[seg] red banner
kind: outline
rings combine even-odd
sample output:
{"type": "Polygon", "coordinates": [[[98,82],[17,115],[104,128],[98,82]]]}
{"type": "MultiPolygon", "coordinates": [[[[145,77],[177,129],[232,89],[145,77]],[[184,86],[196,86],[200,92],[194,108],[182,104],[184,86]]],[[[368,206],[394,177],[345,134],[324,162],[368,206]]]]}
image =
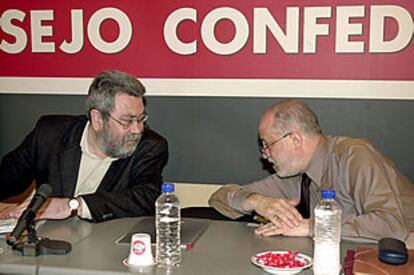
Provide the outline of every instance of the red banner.
{"type": "Polygon", "coordinates": [[[115,69],[128,72],[141,78],[288,79],[355,80],[414,80],[413,16],[414,0],[377,1],[365,0],[329,1],[325,0],[305,1],[301,0],[277,1],[164,1],[160,0],[144,1],[121,0],[115,1],[102,0],[96,1],[1,1],[0,50],[0,77],[92,77],[102,70],[115,69]]]}

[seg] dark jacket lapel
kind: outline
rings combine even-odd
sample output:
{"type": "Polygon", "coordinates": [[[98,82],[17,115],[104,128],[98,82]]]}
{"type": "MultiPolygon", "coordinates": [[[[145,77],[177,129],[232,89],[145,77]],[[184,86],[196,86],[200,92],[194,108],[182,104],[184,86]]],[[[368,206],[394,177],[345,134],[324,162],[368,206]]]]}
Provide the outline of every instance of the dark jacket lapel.
{"type": "Polygon", "coordinates": [[[73,126],[69,129],[62,142],[63,144],[63,149],[59,156],[59,164],[61,173],[61,177],[63,196],[67,197],[71,197],[74,193],[78,175],[80,164],[82,151],[81,153],[80,141],[87,121],[85,115],[76,120],[73,126]]]}

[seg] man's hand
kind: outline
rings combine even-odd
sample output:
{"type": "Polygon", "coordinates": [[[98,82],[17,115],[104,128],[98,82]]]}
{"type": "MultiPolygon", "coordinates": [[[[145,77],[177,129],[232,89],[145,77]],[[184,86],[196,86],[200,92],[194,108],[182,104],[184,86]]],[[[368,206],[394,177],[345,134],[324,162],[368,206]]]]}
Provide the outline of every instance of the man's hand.
{"type": "MultiPolygon", "coordinates": [[[[37,214],[36,220],[45,219],[66,219],[71,215],[71,211],[68,206],[69,198],[48,198],[44,205],[40,209],[37,214]]],[[[9,207],[0,213],[0,219],[12,219],[10,218],[18,219],[22,214],[27,207],[31,201],[27,201],[20,204],[15,207],[9,207]]]]}
{"type": "Polygon", "coordinates": [[[271,223],[266,224],[262,226],[261,226],[255,230],[255,234],[265,236],[281,235],[288,236],[297,237],[310,236],[310,220],[308,219],[302,219],[302,220],[299,225],[293,228],[290,228],[285,225],[281,226],[283,227],[278,227],[271,223]]]}
{"type": "Polygon", "coordinates": [[[246,211],[251,211],[253,210],[267,219],[276,227],[281,229],[285,227],[292,229],[298,226],[303,219],[301,215],[295,207],[298,204],[298,200],[293,200],[279,199],[258,194],[254,193],[247,198],[243,206],[246,211]]]}

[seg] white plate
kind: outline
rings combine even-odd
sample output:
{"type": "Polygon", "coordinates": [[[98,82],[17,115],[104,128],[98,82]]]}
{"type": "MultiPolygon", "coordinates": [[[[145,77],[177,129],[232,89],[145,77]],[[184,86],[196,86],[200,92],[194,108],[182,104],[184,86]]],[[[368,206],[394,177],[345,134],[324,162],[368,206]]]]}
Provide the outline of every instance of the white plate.
{"type": "Polygon", "coordinates": [[[285,275],[290,275],[298,273],[304,269],[308,268],[313,265],[312,264],[312,258],[304,254],[300,253],[296,256],[296,259],[304,263],[304,267],[286,268],[280,268],[268,266],[265,265],[260,262],[258,257],[262,255],[270,252],[273,253],[288,253],[288,251],[265,251],[267,252],[262,252],[255,255],[250,258],[251,262],[255,265],[262,268],[265,271],[272,274],[285,275]]]}

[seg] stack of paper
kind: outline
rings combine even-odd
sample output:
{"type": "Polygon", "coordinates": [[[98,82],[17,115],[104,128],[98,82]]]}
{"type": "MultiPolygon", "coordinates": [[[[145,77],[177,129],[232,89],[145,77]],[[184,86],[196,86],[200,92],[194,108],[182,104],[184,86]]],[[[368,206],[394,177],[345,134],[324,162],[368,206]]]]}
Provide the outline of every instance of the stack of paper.
{"type": "Polygon", "coordinates": [[[17,219],[7,219],[3,220],[0,220],[0,234],[4,234],[11,233],[16,225],[17,221],[17,219]]]}

